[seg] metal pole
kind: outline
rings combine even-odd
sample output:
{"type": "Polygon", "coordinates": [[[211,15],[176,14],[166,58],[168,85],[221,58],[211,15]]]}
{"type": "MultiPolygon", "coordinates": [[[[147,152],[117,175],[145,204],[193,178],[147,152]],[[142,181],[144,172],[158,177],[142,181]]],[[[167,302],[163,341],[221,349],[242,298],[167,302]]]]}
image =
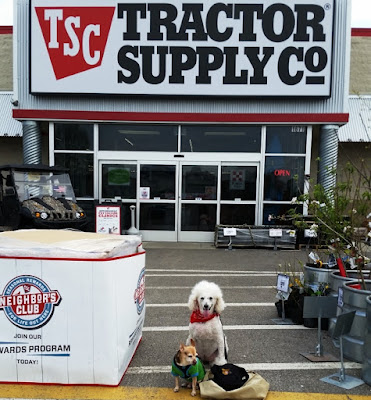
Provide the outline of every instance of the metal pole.
{"type": "Polygon", "coordinates": [[[340,354],[341,364],[341,368],[339,372],[339,380],[342,382],[346,381],[345,380],[345,372],[343,356],[343,347],[342,334],[339,339],[340,341],[340,354]]]}
{"type": "Polygon", "coordinates": [[[318,342],[316,355],[319,356],[323,356],[322,336],[321,333],[321,316],[319,316],[318,319],[318,333],[317,331],[318,337],[318,342]]]}
{"type": "Polygon", "coordinates": [[[338,125],[322,125],[320,135],[319,158],[320,158],[319,165],[319,183],[323,186],[326,191],[331,189],[335,186],[336,182],[336,173],[338,154],[338,136],[337,134],[339,127],[338,125]]]}
{"type": "Polygon", "coordinates": [[[41,164],[41,135],[39,127],[36,121],[22,121],[23,131],[23,160],[25,164],[41,164]]]}

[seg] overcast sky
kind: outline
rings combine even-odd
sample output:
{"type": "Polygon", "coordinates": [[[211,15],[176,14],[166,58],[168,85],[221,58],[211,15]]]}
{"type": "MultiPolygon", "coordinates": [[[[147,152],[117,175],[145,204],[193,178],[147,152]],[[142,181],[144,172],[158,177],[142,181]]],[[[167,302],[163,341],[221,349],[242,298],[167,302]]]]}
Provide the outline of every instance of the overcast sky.
{"type": "MultiPolygon", "coordinates": [[[[354,27],[371,28],[371,0],[352,0],[352,22],[351,26],[354,27]]],[[[0,0],[0,26],[7,25],[13,25],[13,0],[0,0]]]]}

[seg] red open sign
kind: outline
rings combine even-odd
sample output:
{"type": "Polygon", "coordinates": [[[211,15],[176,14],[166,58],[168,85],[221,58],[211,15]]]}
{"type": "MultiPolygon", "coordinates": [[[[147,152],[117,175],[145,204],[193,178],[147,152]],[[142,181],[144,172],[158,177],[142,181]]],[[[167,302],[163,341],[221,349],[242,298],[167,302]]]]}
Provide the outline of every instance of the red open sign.
{"type": "Polygon", "coordinates": [[[277,176],[291,176],[291,171],[286,169],[277,169],[275,170],[274,171],[274,175],[277,176]]]}

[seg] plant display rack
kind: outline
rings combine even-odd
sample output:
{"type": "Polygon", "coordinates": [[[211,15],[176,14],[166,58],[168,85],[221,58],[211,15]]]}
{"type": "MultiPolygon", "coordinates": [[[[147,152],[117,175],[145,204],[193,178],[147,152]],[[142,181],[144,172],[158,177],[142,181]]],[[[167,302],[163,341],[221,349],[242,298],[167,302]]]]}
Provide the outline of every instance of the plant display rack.
{"type": "Polygon", "coordinates": [[[291,226],[287,226],[267,225],[263,226],[243,225],[217,225],[215,229],[215,234],[214,241],[215,247],[228,247],[231,241],[233,247],[248,247],[257,248],[264,247],[275,248],[273,247],[294,249],[296,248],[296,230],[291,226]],[[224,236],[224,228],[236,228],[236,236],[224,236]],[[282,229],[282,237],[274,237],[270,236],[270,229],[282,229]]]}

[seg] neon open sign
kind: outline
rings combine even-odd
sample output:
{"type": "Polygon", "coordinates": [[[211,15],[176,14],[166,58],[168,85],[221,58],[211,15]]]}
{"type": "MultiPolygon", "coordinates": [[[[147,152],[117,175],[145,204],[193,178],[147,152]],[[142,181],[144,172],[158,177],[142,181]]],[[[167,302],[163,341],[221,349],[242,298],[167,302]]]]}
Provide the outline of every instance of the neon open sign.
{"type": "Polygon", "coordinates": [[[274,170],[274,175],[277,176],[291,176],[291,172],[290,170],[282,169],[278,169],[274,170]]]}

